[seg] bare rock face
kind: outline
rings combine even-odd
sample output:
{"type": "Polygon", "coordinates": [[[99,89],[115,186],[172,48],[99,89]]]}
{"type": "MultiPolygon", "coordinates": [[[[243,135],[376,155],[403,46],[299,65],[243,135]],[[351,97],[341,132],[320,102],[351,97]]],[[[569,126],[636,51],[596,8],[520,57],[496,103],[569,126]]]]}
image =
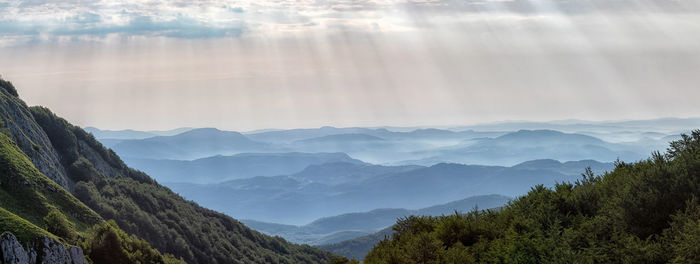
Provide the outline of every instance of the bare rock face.
{"type": "Polygon", "coordinates": [[[104,176],[111,178],[117,177],[121,175],[121,171],[115,168],[101,157],[98,153],[83,140],[78,140],[79,148],[79,152],[89,161],[93,164],[94,168],[104,176]]]}
{"type": "Polygon", "coordinates": [[[2,263],[11,264],[87,264],[82,249],[77,247],[73,247],[66,249],[60,242],[48,237],[40,237],[38,244],[25,250],[25,249],[13,234],[5,232],[0,237],[0,250],[2,263]]]}
{"type": "Polygon", "coordinates": [[[2,263],[9,264],[22,264],[30,262],[29,255],[24,249],[14,235],[10,233],[4,233],[0,238],[0,252],[2,255],[2,263]]]}
{"type": "Polygon", "coordinates": [[[72,247],[68,249],[68,252],[72,261],[73,261],[73,264],[88,264],[88,263],[84,257],[84,253],[82,249],[83,248],[76,247],[72,247]]]}
{"type": "Polygon", "coordinates": [[[52,239],[44,236],[41,240],[40,262],[38,263],[45,264],[55,263],[58,264],[71,264],[72,261],[68,252],[61,244],[56,241],[52,239]]]}
{"type": "Polygon", "coordinates": [[[33,117],[29,109],[23,101],[16,97],[12,96],[4,89],[0,89],[0,128],[9,130],[9,135],[13,137],[15,141],[23,152],[27,154],[37,169],[58,184],[67,190],[71,190],[71,182],[67,176],[66,170],[61,163],[58,154],[52,145],[50,140],[44,131],[38,124],[33,117]]]}

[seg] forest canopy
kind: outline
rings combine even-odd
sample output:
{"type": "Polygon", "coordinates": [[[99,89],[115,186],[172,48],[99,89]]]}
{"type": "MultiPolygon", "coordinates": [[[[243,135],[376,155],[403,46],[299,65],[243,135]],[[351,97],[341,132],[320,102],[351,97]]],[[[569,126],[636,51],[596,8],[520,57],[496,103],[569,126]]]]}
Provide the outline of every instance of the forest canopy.
{"type": "Polygon", "coordinates": [[[511,202],[503,208],[437,217],[423,217],[411,216],[399,220],[392,228],[396,231],[391,238],[379,242],[366,257],[364,263],[621,263],[700,263],[700,203],[700,129],[672,143],[665,154],[655,152],[649,159],[633,163],[617,162],[614,171],[596,176],[589,170],[582,174],[582,178],[574,183],[559,183],[550,189],[540,185],[533,187],[529,193],[511,202]]]}

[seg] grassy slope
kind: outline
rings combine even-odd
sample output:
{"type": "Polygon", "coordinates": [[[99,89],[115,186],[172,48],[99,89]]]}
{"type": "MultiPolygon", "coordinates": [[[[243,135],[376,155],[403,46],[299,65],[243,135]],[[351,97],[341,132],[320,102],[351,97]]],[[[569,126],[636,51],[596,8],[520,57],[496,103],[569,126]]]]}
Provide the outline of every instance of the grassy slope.
{"type": "Polygon", "coordinates": [[[44,226],[42,218],[48,214],[52,209],[57,209],[71,221],[79,231],[83,230],[102,221],[101,217],[61,187],[40,173],[31,162],[9,137],[0,133],[0,207],[1,207],[38,226],[44,226]]]}
{"type": "Polygon", "coordinates": [[[43,229],[28,221],[0,207],[0,233],[5,232],[10,232],[14,234],[22,244],[27,244],[33,241],[37,238],[43,236],[49,237],[58,240],[59,238],[43,229]]]}

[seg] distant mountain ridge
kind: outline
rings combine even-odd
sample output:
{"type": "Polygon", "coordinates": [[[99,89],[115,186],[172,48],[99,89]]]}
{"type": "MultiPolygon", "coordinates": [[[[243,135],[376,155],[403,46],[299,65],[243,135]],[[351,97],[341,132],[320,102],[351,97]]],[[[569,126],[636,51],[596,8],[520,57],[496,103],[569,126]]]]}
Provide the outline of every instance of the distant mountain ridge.
{"type": "Polygon", "coordinates": [[[567,133],[551,130],[521,130],[514,132],[508,133],[495,138],[490,138],[473,140],[473,143],[458,147],[446,148],[434,150],[430,157],[419,160],[411,160],[402,162],[401,164],[432,164],[436,162],[447,162],[490,165],[502,165],[509,166],[530,160],[541,159],[554,159],[567,161],[586,160],[594,159],[611,162],[619,159],[625,161],[634,161],[644,157],[644,153],[648,153],[649,149],[617,143],[610,143],[591,136],[572,133],[567,133]]]}
{"type": "Polygon", "coordinates": [[[341,162],[349,164],[365,164],[364,162],[354,159],[343,153],[305,153],[291,152],[289,153],[244,153],[227,156],[216,156],[192,160],[167,160],[137,159],[127,158],[126,162],[130,165],[139,168],[144,168],[143,171],[151,175],[159,181],[164,182],[215,183],[225,181],[262,176],[273,176],[297,173],[312,165],[341,162]]]}
{"type": "Polygon", "coordinates": [[[318,218],[352,212],[368,211],[378,208],[420,208],[456,200],[467,196],[484,195],[496,193],[512,197],[526,193],[533,184],[543,184],[551,187],[555,182],[576,181],[588,166],[598,173],[614,168],[614,164],[588,161],[562,163],[549,161],[534,161],[510,167],[451,164],[438,164],[430,167],[412,166],[393,166],[333,164],[315,165],[298,174],[267,177],[258,177],[213,184],[195,184],[187,183],[167,184],[175,191],[188,198],[215,209],[240,218],[291,224],[305,224],[318,218]],[[536,167],[539,162],[543,164],[541,168],[536,167]]]}
{"type": "Polygon", "coordinates": [[[202,128],[190,130],[186,132],[170,136],[159,136],[136,140],[126,140],[114,145],[113,148],[117,153],[128,158],[174,159],[192,159],[224,154],[233,154],[254,151],[270,151],[276,148],[265,143],[257,142],[249,139],[241,133],[230,131],[224,131],[213,128],[202,128]]]}
{"type": "Polygon", "coordinates": [[[194,129],[192,128],[180,128],[169,130],[158,131],[154,130],[148,131],[142,131],[130,129],[120,130],[102,130],[95,127],[84,127],[83,129],[88,132],[92,134],[96,138],[100,140],[105,139],[121,140],[130,139],[142,139],[157,136],[169,136],[178,134],[194,129]]]}
{"type": "Polygon", "coordinates": [[[350,213],[329,217],[320,218],[308,224],[301,226],[288,225],[269,223],[251,220],[241,220],[248,226],[269,235],[278,235],[297,243],[307,243],[312,245],[329,244],[369,234],[393,224],[397,218],[413,215],[438,215],[455,213],[453,211],[466,212],[478,207],[484,209],[498,207],[507,203],[512,198],[500,195],[485,195],[466,198],[448,203],[415,210],[401,209],[375,209],[367,212],[355,213],[350,213]],[[346,233],[342,236],[338,236],[337,233],[346,233]]]}

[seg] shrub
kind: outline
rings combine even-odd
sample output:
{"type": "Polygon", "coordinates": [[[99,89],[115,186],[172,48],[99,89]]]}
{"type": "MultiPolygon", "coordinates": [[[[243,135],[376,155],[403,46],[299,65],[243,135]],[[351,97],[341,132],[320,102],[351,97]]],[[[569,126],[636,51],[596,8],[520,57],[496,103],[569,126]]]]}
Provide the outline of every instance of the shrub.
{"type": "Polygon", "coordinates": [[[62,213],[57,210],[51,210],[43,219],[46,225],[46,230],[53,234],[57,236],[65,239],[69,241],[76,241],[77,235],[72,225],[68,220],[62,213]]]}

